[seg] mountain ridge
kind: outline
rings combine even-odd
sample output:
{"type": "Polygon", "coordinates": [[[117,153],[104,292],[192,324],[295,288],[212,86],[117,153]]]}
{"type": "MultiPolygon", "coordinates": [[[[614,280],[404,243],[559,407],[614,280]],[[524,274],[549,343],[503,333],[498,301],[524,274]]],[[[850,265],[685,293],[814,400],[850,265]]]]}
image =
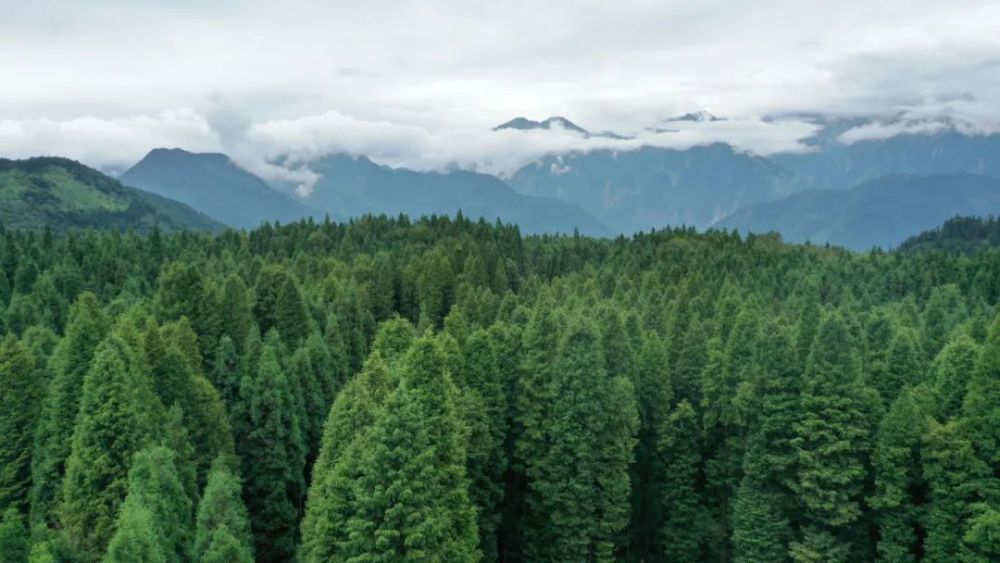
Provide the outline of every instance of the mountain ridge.
{"type": "Polygon", "coordinates": [[[8,227],[33,229],[47,226],[59,231],[76,228],[113,228],[121,230],[147,231],[155,227],[169,231],[188,229],[214,231],[223,230],[223,225],[182,203],[124,185],[116,179],[68,158],[47,156],[18,160],[0,159],[0,222],[8,227]]]}

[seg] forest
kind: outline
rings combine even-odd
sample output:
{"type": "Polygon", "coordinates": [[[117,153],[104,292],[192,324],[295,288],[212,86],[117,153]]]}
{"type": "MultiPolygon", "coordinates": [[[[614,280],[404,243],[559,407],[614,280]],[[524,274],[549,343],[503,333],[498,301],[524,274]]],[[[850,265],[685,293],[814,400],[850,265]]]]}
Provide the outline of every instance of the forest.
{"type": "Polygon", "coordinates": [[[311,220],[220,232],[0,231],[0,561],[13,563],[100,562],[609,562],[996,562],[1000,553],[1000,249],[849,252],[835,247],[785,244],[778,237],[676,228],[605,239],[571,235],[523,236],[517,227],[458,217],[369,216],[344,223],[311,220]]]}

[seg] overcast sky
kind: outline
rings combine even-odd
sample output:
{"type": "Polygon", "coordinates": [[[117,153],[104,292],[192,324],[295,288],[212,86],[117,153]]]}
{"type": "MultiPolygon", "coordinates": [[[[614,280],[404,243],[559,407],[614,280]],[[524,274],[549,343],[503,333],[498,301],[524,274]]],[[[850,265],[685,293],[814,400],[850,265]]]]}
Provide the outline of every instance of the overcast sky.
{"type": "Polygon", "coordinates": [[[935,128],[927,122],[946,117],[975,133],[1000,130],[1000,2],[961,0],[718,1],[517,1],[495,0],[273,2],[212,0],[41,0],[34,2],[0,0],[0,157],[63,154],[100,167],[126,167],[156,146],[227,152],[249,168],[267,173],[265,161],[287,153],[298,163],[336,150],[368,155],[383,163],[426,169],[457,166],[502,174],[546,151],[601,146],[628,148],[642,141],[673,147],[720,139],[761,154],[798,149],[814,128],[795,114],[902,116],[900,122],[849,132],[846,141],[935,128]],[[542,134],[492,133],[490,127],[520,114],[535,119],[561,114],[589,129],[639,134],[638,141],[583,140],[569,133],[542,134]],[[731,118],[724,122],[678,125],[679,132],[654,135],[643,130],[672,115],[700,109],[731,118]]]}

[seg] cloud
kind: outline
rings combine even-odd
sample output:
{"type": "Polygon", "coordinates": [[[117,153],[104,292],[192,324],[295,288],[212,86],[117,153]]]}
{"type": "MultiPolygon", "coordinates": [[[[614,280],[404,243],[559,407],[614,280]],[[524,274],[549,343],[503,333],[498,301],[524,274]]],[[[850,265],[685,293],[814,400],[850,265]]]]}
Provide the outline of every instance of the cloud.
{"type": "Polygon", "coordinates": [[[543,154],[566,150],[627,149],[646,144],[678,148],[722,140],[759,154],[803,149],[799,141],[814,126],[800,119],[765,120],[760,116],[801,113],[895,116],[904,124],[845,133],[844,139],[893,134],[942,121],[964,131],[1000,131],[1000,5],[979,0],[887,0],[883,2],[763,0],[754,3],[629,0],[624,2],[496,0],[376,0],[360,3],[289,0],[278,7],[271,1],[54,0],[12,4],[0,20],[0,53],[18,53],[0,66],[0,156],[62,153],[92,164],[122,166],[156,146],[180,146],[192,150],[222,150],[253,171],[309,188],[308,161],[330,152],[364,153],[383,163],[425,169],[461,167],[503,174],[543,154]],[[611,130],[636,136],[630,140],[572,138],[555,132],[487,132],[518,114],[540,119],[562,114],[593,131],[611,130]],[[654,133],[644,129],[667,117],[703,109],[730,119],[725,122],[669,124],[675,132],[654,133]],[[286,154],[292,156],[283,167],[274,164],[286,154]]]}
{"type": "Polygon", "coordinates": [[[81,117],[61,121],[43,118],[19,120],[13,119],[0,119],[0,154],[15,158],[43,155],[66,156],[104,169],[121,169],[132,164],[154,147],[179,147],[200,152],[220,150],[221,146],[217,135],[204,117],[190,110],[178,109],[151,115],[136,115],[118,118],[81,117]]]}

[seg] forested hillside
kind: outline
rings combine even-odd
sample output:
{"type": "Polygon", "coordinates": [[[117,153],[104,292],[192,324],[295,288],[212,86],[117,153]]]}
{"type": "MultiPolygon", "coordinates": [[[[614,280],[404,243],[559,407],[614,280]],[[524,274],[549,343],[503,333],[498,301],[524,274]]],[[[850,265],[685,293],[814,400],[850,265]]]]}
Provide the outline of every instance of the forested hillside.
{"type": "Polygon", "coordinates": [[[866,253],[784,244],[771,237],[670,230],[611,240],[571,236],[522,237],[516,227],[443,218],[410,221],[368,217],[349,224],[303,222],[245,232],[162,234],[4,232],[0,241],[0,299],[4,336],[0,349],[0,561],[53,562],[593,561],[832,562],[874,561],[1000,561],[1000,323],[995,304],[1000,290],[1000,253],[866,253]]]}
{"type": "Polygon", "coordinates": [[[155,227],[169,231],[187,229],[217,231],[222,230],[222,225],[182,203],[126,186],[100,172],[70,159],[55,157],[37,157],[23,160],[11,160],[0,158],[0,224],[16,229],[39,229],[48,228],[58,231],[69,229],[106,228],[147,232],[155,227]]]}
{"type": "Polygon", "coordinates": [[[900,245],[899,249],[903,251],[944,250],[956,252],[974,252],[995,247],[1000,244],[1000,221],[995,217],[966,217],[955,217],[946,221],[939,227],[919,234],[909,238],[900,245]]]}

